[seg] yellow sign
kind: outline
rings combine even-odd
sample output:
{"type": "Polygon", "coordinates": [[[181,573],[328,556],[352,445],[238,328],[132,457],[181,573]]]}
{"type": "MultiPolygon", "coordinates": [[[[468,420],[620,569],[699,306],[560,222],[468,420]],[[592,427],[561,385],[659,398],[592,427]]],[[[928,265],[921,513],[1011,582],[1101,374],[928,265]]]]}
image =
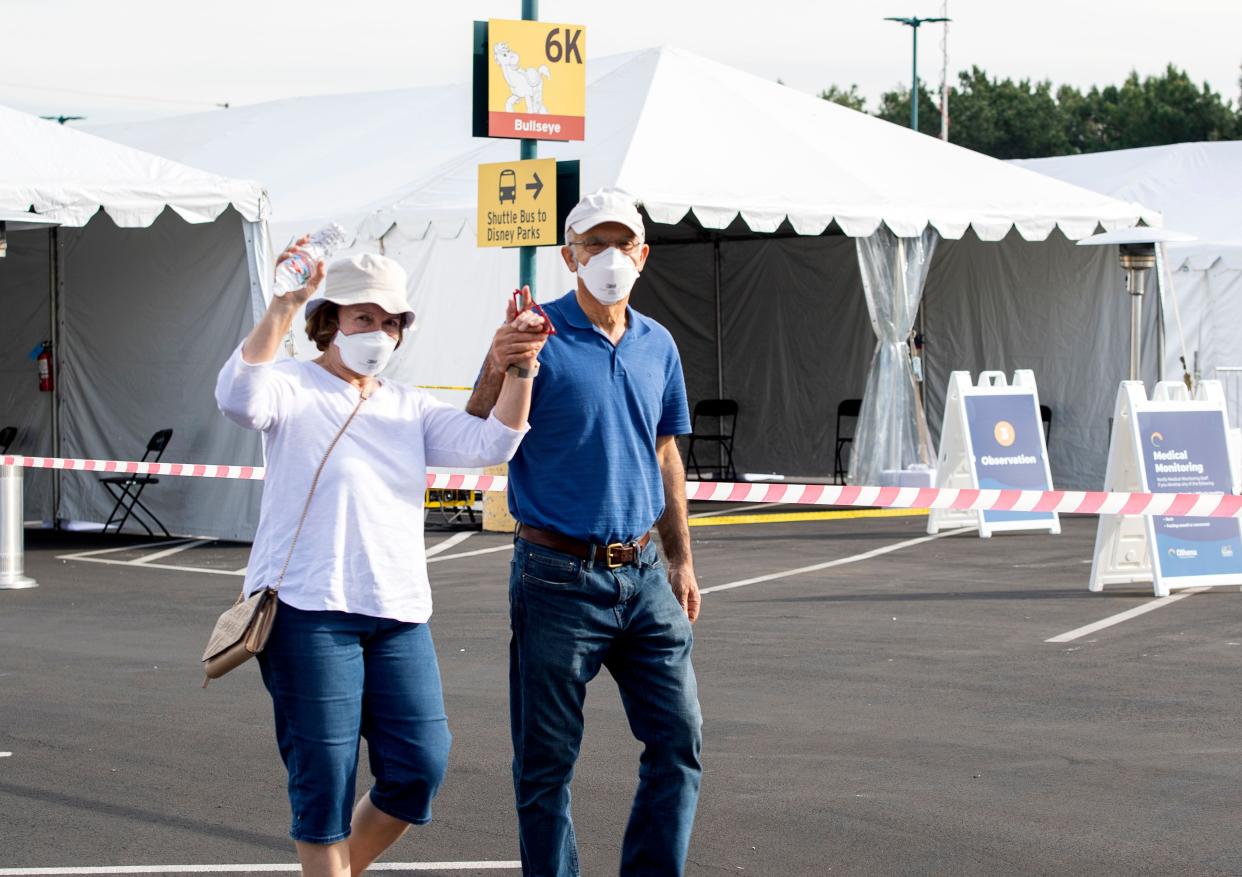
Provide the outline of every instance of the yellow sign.
{"type": "Polygon", "coordinates": [[[556,178],[557,164],[554,158],[484,164],[478,166],[478,211],[477,234],[479,247],[543,246],[556,244],[558,239],[556,178]]]}
{"type": "Polygon", "coordinates": [[[519,20],[488,20],[488,136],[568,141],[585,139],[585,30],[583,26],[519,20]]]}

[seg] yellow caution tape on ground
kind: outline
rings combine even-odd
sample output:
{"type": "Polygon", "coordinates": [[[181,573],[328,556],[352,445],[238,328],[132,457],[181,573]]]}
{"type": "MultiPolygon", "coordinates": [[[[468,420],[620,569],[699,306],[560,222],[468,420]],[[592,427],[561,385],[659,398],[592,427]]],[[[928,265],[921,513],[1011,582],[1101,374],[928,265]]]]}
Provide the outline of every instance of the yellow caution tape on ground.
{"type": "Polygon", "coordinates": [[[867,518],[919,517],[928,515],[927,509],[869,509],[867,510],[853,510],[730,515],[724,514],[718,516],[691,518],[687,523],[692,527],[799,522],[867,518]]]}

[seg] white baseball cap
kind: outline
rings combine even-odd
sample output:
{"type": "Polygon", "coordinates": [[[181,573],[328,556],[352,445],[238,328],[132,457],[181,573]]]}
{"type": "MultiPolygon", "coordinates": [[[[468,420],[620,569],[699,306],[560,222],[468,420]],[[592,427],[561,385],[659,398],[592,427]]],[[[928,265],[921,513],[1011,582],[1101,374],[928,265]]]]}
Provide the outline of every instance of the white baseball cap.
{"type": "Polygon", "coordinates": [[[408,328],[413,324],[415,315],[408,301],[406,272],[398,262],[382,255],[366,253],[339,259],[328,265],[322,295],[307,301],[304,314],[308,320],[323,305],[330,302],[340,305],[374,304],[391,314],[404,316],[403,328],[408,328]]]}
{"type": "Polygon", "coordinates": [[[626,226],[641,240],[645,239],[645,229],[641,215],[636,205],[634,195],[617,188],[601,188],[583,197],[570,212],[565,221],[566,240],[570,230],[580,234],[605,222],[615,222],[626,226]]]}

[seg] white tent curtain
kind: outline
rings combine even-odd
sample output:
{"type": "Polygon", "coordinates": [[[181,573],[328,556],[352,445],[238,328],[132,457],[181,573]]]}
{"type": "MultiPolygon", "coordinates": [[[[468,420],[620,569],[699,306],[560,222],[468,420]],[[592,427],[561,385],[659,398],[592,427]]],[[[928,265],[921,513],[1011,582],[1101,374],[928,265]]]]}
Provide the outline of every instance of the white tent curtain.
{"type": "Polygon", "coordinates": [[[883,225],[870,236],[855,240],[869,318],[877,339],[870,366],[850,459],[848,479],[853,484],[880,484],[882,470],[897,470],[919,462],[929,462],[933,456],[927,431],[919,426],[921,414],[907,343],[913,327],[938,236],[930,227],[916,237],[898,237],[883,225]]]}

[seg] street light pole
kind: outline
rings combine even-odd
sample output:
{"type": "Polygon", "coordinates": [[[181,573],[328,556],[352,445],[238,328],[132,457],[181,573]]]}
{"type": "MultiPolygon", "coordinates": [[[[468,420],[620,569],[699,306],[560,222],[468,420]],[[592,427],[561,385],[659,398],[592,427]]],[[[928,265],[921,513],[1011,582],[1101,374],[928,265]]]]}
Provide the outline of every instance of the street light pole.
{"type": "Polygon", "coordinates": [[[912,32],[912,72],[911,107],[911,121],[910,126],[913,130],[918,131],[918,104],[919,100],[918,65],[918,51],[917,47],[918,29],[922,24],[927,23],[950,22],[948,17],[886,17],[885,20],[894,21],[911,28],[912,32]]]}

